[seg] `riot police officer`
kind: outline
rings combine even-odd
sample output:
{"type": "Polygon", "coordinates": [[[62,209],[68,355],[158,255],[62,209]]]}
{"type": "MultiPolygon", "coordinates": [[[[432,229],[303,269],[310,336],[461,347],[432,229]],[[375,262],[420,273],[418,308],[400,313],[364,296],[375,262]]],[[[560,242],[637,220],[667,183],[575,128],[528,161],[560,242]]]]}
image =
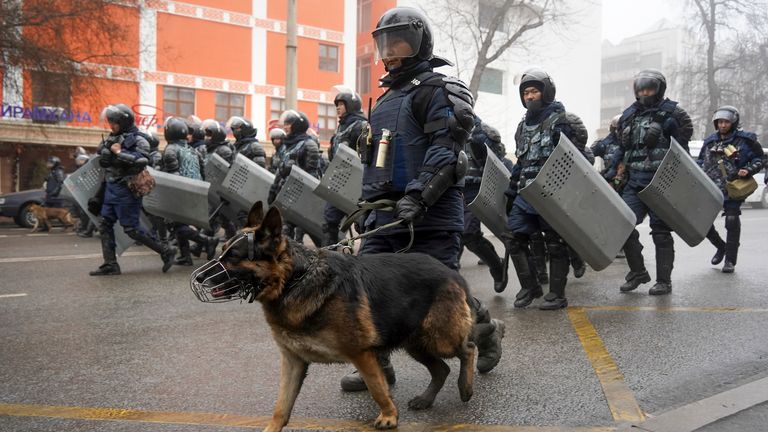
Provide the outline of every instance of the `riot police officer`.
{"type": "Polygon", "coordinates": [[[270,162],[269,171],[274,174],[276,173],[282,159],[285,149],[283,142],[286,136],[285,131],[280,128],[273,128],[270,132],[270,139],[272,143],[275,150],[273,154],[270,162]]]}
{"type": "Polygon", "coordinates": [[[524,72],[519,85],[519,94],[522,103],[527,109],[524,119],[520,122],[515,137],[517,162],[512,172],[508,197],[514,201],[508,214],[508,233],[504,240],[509,254],[517,273],[521,288],[514,303],[514,307],[527,307],[534,299],[543,296],[543,290],[537,277],[536,268],[530,249],[530,237],[542,231],[549,257],[549,291],[539,308],[543,310],[554,310],[566,307],[565,289],[572,255],[566,242],[560,236],[518,192],[534,179],[559,142],[561,133],[569,138],[588,160],[586,149],[587,131],[579,117],[566,111],[562,103],[555,100],[556,90],[555,84],[549,74],[542,70],[533,68],[524,72]]]}
{"type": "MultiPolygon", "coordinates": [[[[365,238],[359,251],[360,255],[400,251],[427,253],[453,269],[457,269],[463,229],[463,179],[466,169],[466,156],[463,149],[474,123],[473,100],[471,93],[461,81],[434,72],[433,68],[451,64],[446,60],[432,55],[433,43],[431,28],[425,16],[415,8],[397,7],[384,12],[373,32],[377,57],[383,60],[387,74],[380,81],[386,91],[378,100],[369,120],[372,134],[371,142],[361,149],[364,168],[362,194],[365,201],[382,203],[382,207],[371,211],[364,223],[366,231],[376,229],[397,220],[404,221],[400,225],[379,231],[365,238]],[[408,226],[413,226],[413,238],[408,226]]],[[[482,373],[490,371],[500,360],[504,323],[491,318],[487,309],[477,299],[469,298],[477,321],[473,331],[473,338],[479,349],[477,368],[482,373]]],[[[359,374],[353,373],[342,378],[341,386],[344,391],[366,390],[366,386],[359,374]]],[[[379,359],[389,384],[395,382],[395,373],[387,354],[380,354],[379,359]]]]}
{"type": "MultiPolygon", "coordinates": [[[[46,165],[49,170],[49,172],[45,180],[46,184],[44,202],[45,207],[63,207],[63,199],[59,197],[64,183],[65,175],[60,158],[55,156],[48,157],[46,165]]],[[[45,230],[49,229],[46,226],[45,230]]]]}
{"type": "Polygon", "coordinates": [[[501,293],[506,287],[508,279],[502,260],[497,253],[493,245],[483,234],[480,220],[469,210],[468,205],[479,195],[487,151],[489,147],[500,160],[504,160],[506,156],[506,151],[498,130],[484,122],[476,116],[472,132],[466,146],[468,157],[468,169],[465,177],[464,198],[464,230],[462,236],[462,246],[471,251],[487,265],[494,281],[494,290],[501,293]]]}
{"type": "MultiPolygon", "coordinates": [[[[339,120],[336,132],[331,139],[331,144],[328,155],[331,162],[340,146],[347,146],[357,151],[359,145],[367,139],[368,123],[362,112],[361,100],[358,94],[348,89],[343,89],[333,98],[339,120]]],[[[339,240],[339,227],[346,213],[327,202],[324,209],[323,240],[323,246],[336,244],[339,240]]]]}
{"type": "Polygon", "coordinates": [[[187,140],[191,148],[198,152],[204,161],[207,153],[205,138],[205,134],[202,128],[202,121],[197,116],[191,115],[186,120],[188,131],[187,140]]]}
{"type": "Polygon", "coordinates": [[[206,149],[206,160],[214,154],[217,154],[227,162],[232,163],[234,155],[233,149],[231,145],[226,139],[226,132],[219,122],[213,119],[207,119],[201,123],[201,129],[205,138],[204,138],[206,149]]]}
{"type": "MultiPolygon", "coordinates": [[[[624,111],[619,121],[618,130],[621,145],[614,157],[614,166],[618,167],[618,162],[623,162],[629,175],[628,182],[622,192],[622,198],[635,213],[638,225],[644,220],[646,215],[650,215],[651,234],[656,250],[656,283],[649,291],[649,295],[660,295],[669,294],[672,289],[671,280],[674,258],[674,243],[670,227],[638,197],[638,193],[651,182],[669,148],[672,137],[688,152],[688,142],[693,132],[692,122],[688,114],[674,101],[664,97],[667,85],[665,77],[659,70],[647,69],[637,73],[633,84],[636,101],[624,111]]],[[[623,247],[630,270],[620,288],[621,293],[635,290],[639,285],[650,281],[651,277],[646,270],[638,231],[634,229],[623,247]]]]}
{"type": "Polygon", "coordinates": [[[239,116],[233,116],[228,120],[227,125],[231,130],[236,140],[234,144],[234,155],[241,154],[256,163],[260,166],[266,168],[266,154],[263,147],[258,141],[256,137],[257,129],[253,126],[251,122],[239,116]]]}
{"type": "Polygon", "coordinates": [[[707,234],[707,238],[717,250],[711,261],[711,265],[718,265],[725,259],[722,273],[733,273],[737,258],[741,231],[740,210],[744,200],[729,198],[725,182],[740,178],[750,178],[763,168],[764,153],[755,133],[741,131],[739,110],[732,106],[724,106],[717,109],[712,120],[716,131],[704,140],[697,162],[722,192],[724,198],[723,207],[725,219],[726,241],[722,239],[713,225],[707,234]]]}
{"type": "Polygon", "coordinates": [[[105,170],[106,189],[101,211],[102,221],[100,229],[102,250],[104,262],[97,270],[90,272],[91,276],[112,275],[119,275],[121,271],[116,258],[114,224],[119,221],[125,232],[129,237],[158,253],[163,261],[162,272],[167,272],[173,264],[176,248],[161,244],[147,233],[140,225],[139,220],[142,198],[134,196],[128,184],[132,177],[140,173],[148,165],[149,144],[135,126],[133,111],[124,104],[106,106],[101,116],[109,123],[111,134],[101,142],[98,151],[100,164],[105,170]]]}

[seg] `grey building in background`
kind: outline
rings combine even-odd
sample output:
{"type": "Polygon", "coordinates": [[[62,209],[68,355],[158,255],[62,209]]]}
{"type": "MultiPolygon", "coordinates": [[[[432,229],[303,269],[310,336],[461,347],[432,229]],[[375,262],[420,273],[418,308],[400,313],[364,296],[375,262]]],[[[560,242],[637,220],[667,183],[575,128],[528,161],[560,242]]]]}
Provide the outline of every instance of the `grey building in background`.
{"type": "Polygon", "coordinates": [[[601,90],[600,137],[607,135],[610,120],[635,101],[633,90],[633,77],[637,71],[647,68],[660,69],[668,79],[668,87],[667,96],[673,99],[679,98],[683,90],[675,85],[676,68],[684,59],[687,44],[686,33],[682,28],[663,18],[654,24],[645,32],[625,39],[615,45],[606,40],[602,45],[601,90]]]}

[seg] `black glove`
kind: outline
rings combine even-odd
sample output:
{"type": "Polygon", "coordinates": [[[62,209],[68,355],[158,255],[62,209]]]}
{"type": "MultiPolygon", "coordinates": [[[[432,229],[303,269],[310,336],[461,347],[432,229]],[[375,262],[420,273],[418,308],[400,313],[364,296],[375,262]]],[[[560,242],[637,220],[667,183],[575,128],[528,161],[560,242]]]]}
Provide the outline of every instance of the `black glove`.
{"type": "Polygon", "coordinates": [[[408,223],[412,222],[416,222],[421,219],[426,211],[426,207],[422,202],[420,194],[416,193],[411,193],[396,202],[395,213],[396,218],[401,219],[408,223]]]}
{"type": "Polygon", "coordinates": [[[99,216],[102,208],[103,202],[100,198],[96,197],[93,197],[89,199],[87,203],[88,211],[94,215],[99,216]]]}
{"type": "Polygon", "coordinates": [[[293,160],[289,160],[282,166],[281,171],[281,176],[285,178],[289,177],[292,167],[293,166],[295,162],[293,160]]]}
{"type": "Polygon", "coordinates": [[[644,145],[648,148],[655,148],[661,136],[662,132],[662,126],[656,122],[652,122],[649,126],[644,137],[644,145]]]}

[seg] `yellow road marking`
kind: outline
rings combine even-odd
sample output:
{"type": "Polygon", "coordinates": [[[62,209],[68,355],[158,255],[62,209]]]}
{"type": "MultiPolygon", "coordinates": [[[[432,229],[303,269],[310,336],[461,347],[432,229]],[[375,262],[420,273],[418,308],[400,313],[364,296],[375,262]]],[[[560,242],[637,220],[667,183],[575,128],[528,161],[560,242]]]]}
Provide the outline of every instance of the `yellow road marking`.
{"type": "MultiPolygon", "coordinates": [[[[47,417],[80,420],[115,421],[129,421],[136,422],[253,428],[264,428],[270,420],[271,416],[248,416],[218,413],[148,411],[112,408],[52,406],[19,404],[0,404],[0,416],[29,417],[47,417]]],[[[397,427],[400,432],[439,432],[462,431],[495,432],[611,432],[616,430],[612,427],[542,427],[468,424],[435,425],[423,423],[402,423],[397,427]]],[[[295,418],[290,421],[288,428],[328,431],[351,431],[370,432],[377,431],[370,423],[337,419],[323,419],[295,418]]]]}
{"type": "MultiPolygon", "coordinates": [[[[50,261],[70,260],[81,259],[87,259],[102,258],[102,253],[95,253],[93,254],[63,255],[55,256],[24,257],[6,258],[0,258],[0,264],[5,263],[18,263],[27,262],[50,261]]],[[[124,252],[121,257],[142,256],[154,255],[156,252],[124,252]]]]}
{"type": "Polygon", "coordinates": [[[578,307],[590,311],[613,311],[636,312],[640,311],[663,312],[698,312],[721,313],[731,312],[752,313],[763,313],[768,312],[768,309],[760,308],[726,307],[692,307],[670,306],[588,306],[578,307]]]}
{"type": "Polygon", "coordinates": [[[645,415],[636,400],[634,394],[624,382],[624,378],[588,317],[584,308],[578,307],[571,307],[567,311],[569,317],[589,360],[595,371],[602,388],[614,420],[618,422],[639,422],[645,420],[645,415]]]}

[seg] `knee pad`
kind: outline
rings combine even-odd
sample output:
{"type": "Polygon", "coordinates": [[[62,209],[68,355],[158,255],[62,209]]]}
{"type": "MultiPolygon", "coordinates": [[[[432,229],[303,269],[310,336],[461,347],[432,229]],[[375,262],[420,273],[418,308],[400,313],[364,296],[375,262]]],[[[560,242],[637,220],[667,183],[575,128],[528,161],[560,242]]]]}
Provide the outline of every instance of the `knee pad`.
{"type": "Polygon", "coordinates": [[[503,240],[506,248],[509,254],[512,255],[518,254],[527,250],[528,239],[526,236],[509,233],[509,234],[505,236],[503,240]]]}
{"type": "Polygon", "coordinates": [[[545,242],[547,246],[547,249],[551,258],[567,258],[569,255],[567,246],[559,235],[552,231],[547,231],[544,235],[545,242]]]}
{"type": "Polygon", "coordinates": [[[132,239],[135,240],[140,237],[140,233],[139,232],[136,228],[132,227],[125,227],[124,230],[125,234],[132,239]]]}
{"type": "Polygon", "coordinates": [[[730,214],[726,213],[725,222],[725,228],[728,230],[739,229],[741,225],[740,222],[740,218],[738,214],[730,214]]]}
{"type": "Polygon", "coordinates": [[[462,236],[462,245],[470,247],[474,244],[478,242],[483,238],[482,234],[478,233],[464,233],[462,236]]]}
{"type": "Polygon", "coordinates": [[[652,233],[652,238],[654,243],[656,247],[661,248],[670,248],[668,249],[674,248],[674,241],[671,233],[667,232],[660,232],[656,233],[652,233]]]}

